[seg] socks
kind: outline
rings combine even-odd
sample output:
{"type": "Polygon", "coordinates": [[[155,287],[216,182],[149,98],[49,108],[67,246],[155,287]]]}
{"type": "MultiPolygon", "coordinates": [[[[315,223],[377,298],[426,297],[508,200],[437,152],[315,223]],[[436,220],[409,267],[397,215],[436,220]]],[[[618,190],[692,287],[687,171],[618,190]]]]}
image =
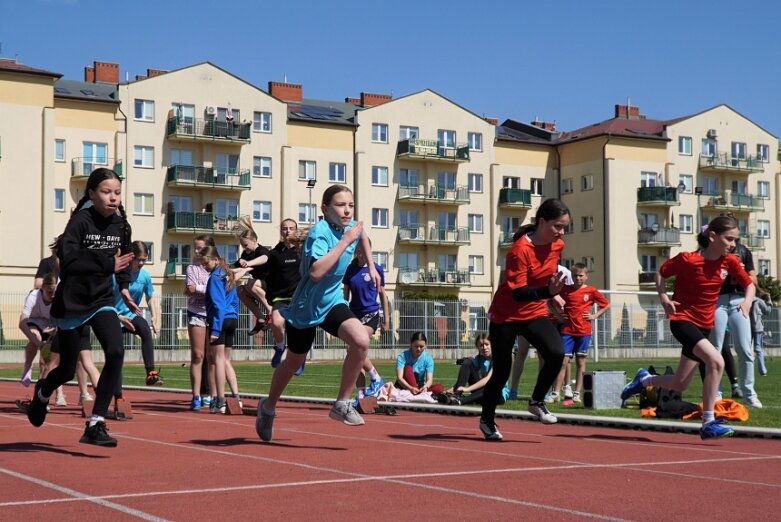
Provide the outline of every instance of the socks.
{"type": "Polygon", "coordinates": [[[715,418],[714,411],[710,410],[704,410],[702,414],[702,421],[703,425],[714,420],[715,420],[715,418]]]}
{"type": "Polygon", "coordinates": [[[377,381],[381,378],[379,374],[376,369],[373,366],[369,372],[368,371],[371,381],[377,381]]]}
{"type": "Polygon", "coordinates": [[[94,426],[99,422],[104,422],[105,418],[101,416],[95,415],[93,414],[90,418],[89,425],[90,427],[94,426]]]}

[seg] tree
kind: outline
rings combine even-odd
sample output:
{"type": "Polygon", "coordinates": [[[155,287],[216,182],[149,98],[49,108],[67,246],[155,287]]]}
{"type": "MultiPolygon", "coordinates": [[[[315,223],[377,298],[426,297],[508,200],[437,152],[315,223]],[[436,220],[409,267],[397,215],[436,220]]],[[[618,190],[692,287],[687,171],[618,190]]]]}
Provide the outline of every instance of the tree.
{"type": "Polygon", "coordinates": [[[758,278],[759,288],[765,291],[771,295],[771,299],[774,303],[778,303],[781,299],[781,284],[778,280],[771,277],[772,276],[759,275],[758,278]]]}

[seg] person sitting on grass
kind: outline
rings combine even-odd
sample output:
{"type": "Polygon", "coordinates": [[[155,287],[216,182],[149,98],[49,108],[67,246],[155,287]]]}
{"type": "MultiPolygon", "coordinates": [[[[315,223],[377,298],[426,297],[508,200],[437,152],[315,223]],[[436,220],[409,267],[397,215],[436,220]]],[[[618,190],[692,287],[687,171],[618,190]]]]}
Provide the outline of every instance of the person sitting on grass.
{"type": "MultiPolygon", "coordinates": [[[[474,357],[468,357],[459,361],[460,366],[456,384],[437,398],[439,403],[449,405],[463,405],[475,403],[481,403],[483,396],[483,388],[492,375],[493,367],[491,344],[486,332],[476,335],[475,344],[479,354],[474,357]]],[[[498,405],[504,404],[509,397],[509,386],[505,384],[498,405]]]]}

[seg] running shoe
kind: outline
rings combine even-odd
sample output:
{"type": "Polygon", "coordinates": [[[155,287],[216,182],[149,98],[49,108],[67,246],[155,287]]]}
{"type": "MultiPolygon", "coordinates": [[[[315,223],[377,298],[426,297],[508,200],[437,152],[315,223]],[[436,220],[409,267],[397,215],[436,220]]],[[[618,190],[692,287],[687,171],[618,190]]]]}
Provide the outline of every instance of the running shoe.
{"type": "Polygon", "coordinates": [[[202,405],[201,397],[199,396],[193,396],[191,403],[190,409],[193,411],[198,411],[201,409],[202,405]]]}
{"type": "Polygon", "coordinates": [[[116,439],[108,435],[108,431],[104,421],[98,421],[95,425],[91,426],[89,421],[87,421],[84,433],[78,442],[82,443],[108,447],[116,447],[118,443],[116,439]]]}
{"type": "Polygon", "coordinates": [[[481,419],[479,424],[479,428],[481,432],[484,436],[485,440],[490,441],[502,441],[503,437],[495,423],[489,423],[481,419]]]}
{"type": "Polygon", "coordinates": [[[294,375],[296,376],[300,376],[304,371],[306,361],[304,361],[299,368],[295,371],[294,375]]]}
{"type": "Polygon", "coordinates": [[[557,418],[548,410],[546,405],[544,401],[535,401],[529,400],[528,411],[534,415],[539,420],[544,424],[553,424],[557,423],[557,418]]]}
{"type": "Polygon", "coordinates": [[[548,394],[544,399],[545,404],[546,403],[552,403],[557,402],[560,400],[560,396],[558,392],[553,391],[548,394]]]}
{"type": "Polygon", "coordinates": [[[32,371],[32,364],[28,365],[25,365],[22,372],[21,380],[22,386],[29,387],[31,383],[32,371]]]}
{"type": "Polygon", "coordinates": [[[763,406],[759,399],[758,399],[757,395],[752,395],[744,400],[744,403],[750,408],[761,409],[763,406]]]}
{"type": "Polygon", "coordinates": [[[517,389],[511,389],[509,395],[509,400],[518,400],[518,393],[517,389]]]}
{"type": "Polygon", "coordinates": [[[341,421],[345,424],[355,426],[366,424],[364,420],[353,406],[350,401],[336,401],[329,413],[329,417],[334,420],[341,421]]]}
{"type": "Polygon", "coordinates": [[[377,396],[383,387],[385,382],[381,377],[376,380],[371,380],[369,386],[365,390],[365,396],[377,396]]]}
{"type": "Polygon", "coordinates": [[[212,397],[210,402],[209,409],[209,413],[214,414],[218,413],[219,406],[219,402],[218,397],[214,396],[216,397],[212,397]]]}
{"type": "Polygon", "coordinates": [[[624,401],[635,395],[640,394],[644,390],[644,386],[642,380],[651,374],[644,368],[640,368],[630,383],[625,386],[621,393],[620,397],[624,401]]]}
{"type": "Polygon", "coordinates": [[[217,405],[216,409],[216,413],[225,414],[227,410],[227,408],[226,401],[224,397],[218,397],[216,401],[217,405]]]}
{"type": "Polygon", "coordinates": [[[67,401],[65,396],[64,393],[61,393],[56,396],[55,405],[58,406],[62,407],[67,406],[67,401]]]}
{"type": "Polygon", "coordinates": [[[702,440],[730,437],[734,434],[734,430],[730,427],[726,425],[726,421],[723,419],[716,419],[702,425],[700,429],[700,436],[702,440]]]}
{"type": "Polygon", "coordinates": [[[147,386],[161,386],[165,384],[163,380],[157,371],[153,370],[148,373],[145,381],[147,386]]]}
{"type": "Polygon", "coordinates": [[[573,394],[573,399],[572,399],[574,403],[581,403],[581,401],[580,392],[575,391],[573,394]]]}
{"type": "Polygon", "coordinates": [[[566,384],[563,389],[563,393],[564,399],[572,399],[573,397],[573,391],[570,385],[566,384]]]}
{"type": "Polygon", "coordinates": [[[269,413],[264,409],[264,405],[267,399],[262,399],[259,404],[257,409],[256,428],[256,432],[262,441],[268,442],[272,440],[273,430],[273,424],[276,413],[269,413]]]}
{"type": "Polygon", "coordinates": [[[33,396],[28,407],[27,412],[29,422],[34,426],[39,427],[44,423],[46,415],[48,411],[48,399],[44,402],[39,397],[39,393],[44,381],[43,379],[39,379],[36,384],[34,389],[33,396]]]}
{"type": "Polygon", "coordinates": [[[208,396],[203,396],[201,400],[202,407],[209,408],[211,404],[211,398],[208,396]]]}
{"type": "Polygon", "coordinates": [[[276,368],[281,364],[283,355],[285,350],[284,348],[280,349],[276,347],[274,347],[274,354],[272,357],[271,362],[271,366],[272,368],[276,368]]]}
{"type": "Polygon", "coordinates": [[[90,402],[94,400],[92,396],[87,392],[80,394],[79,403],[79,405],[83,405],[86,402],[90,402]]]}

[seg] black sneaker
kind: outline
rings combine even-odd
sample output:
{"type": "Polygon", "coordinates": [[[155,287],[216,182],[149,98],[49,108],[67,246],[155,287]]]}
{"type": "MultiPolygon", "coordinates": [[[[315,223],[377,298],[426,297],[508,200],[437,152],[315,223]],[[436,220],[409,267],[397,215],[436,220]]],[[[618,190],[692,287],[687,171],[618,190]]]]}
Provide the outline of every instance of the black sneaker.
{"type": "Polygon", "coordinates": [[[80,439],[80,443],[90,444],[108,447],[116,447],[118,443],[116,439],[108,435],[106,426],[104,421],[98,421],[95,425],[91,426],[88,420],[84,433],[80,439]]]}
{"type": "Polygon", "coordinates": [[[36,427],[40,427],[44,423],[48,410],[47,406],[49,401],[44,402],[39,399],[39,392],[42,387],[44,381],[43,379],[39,379],[36,384],[34,389],[33,396],[30,402],[27,412],[28,419],[31,424],[36,427]]]}
{"type": "Polygon", "coordinates": [[[498,430],[497,426],[493,422],[489,423],[481,420],[479,426],[480,430],[484,436],[486,441],[503,441],[503,436],[498,430]]]}

